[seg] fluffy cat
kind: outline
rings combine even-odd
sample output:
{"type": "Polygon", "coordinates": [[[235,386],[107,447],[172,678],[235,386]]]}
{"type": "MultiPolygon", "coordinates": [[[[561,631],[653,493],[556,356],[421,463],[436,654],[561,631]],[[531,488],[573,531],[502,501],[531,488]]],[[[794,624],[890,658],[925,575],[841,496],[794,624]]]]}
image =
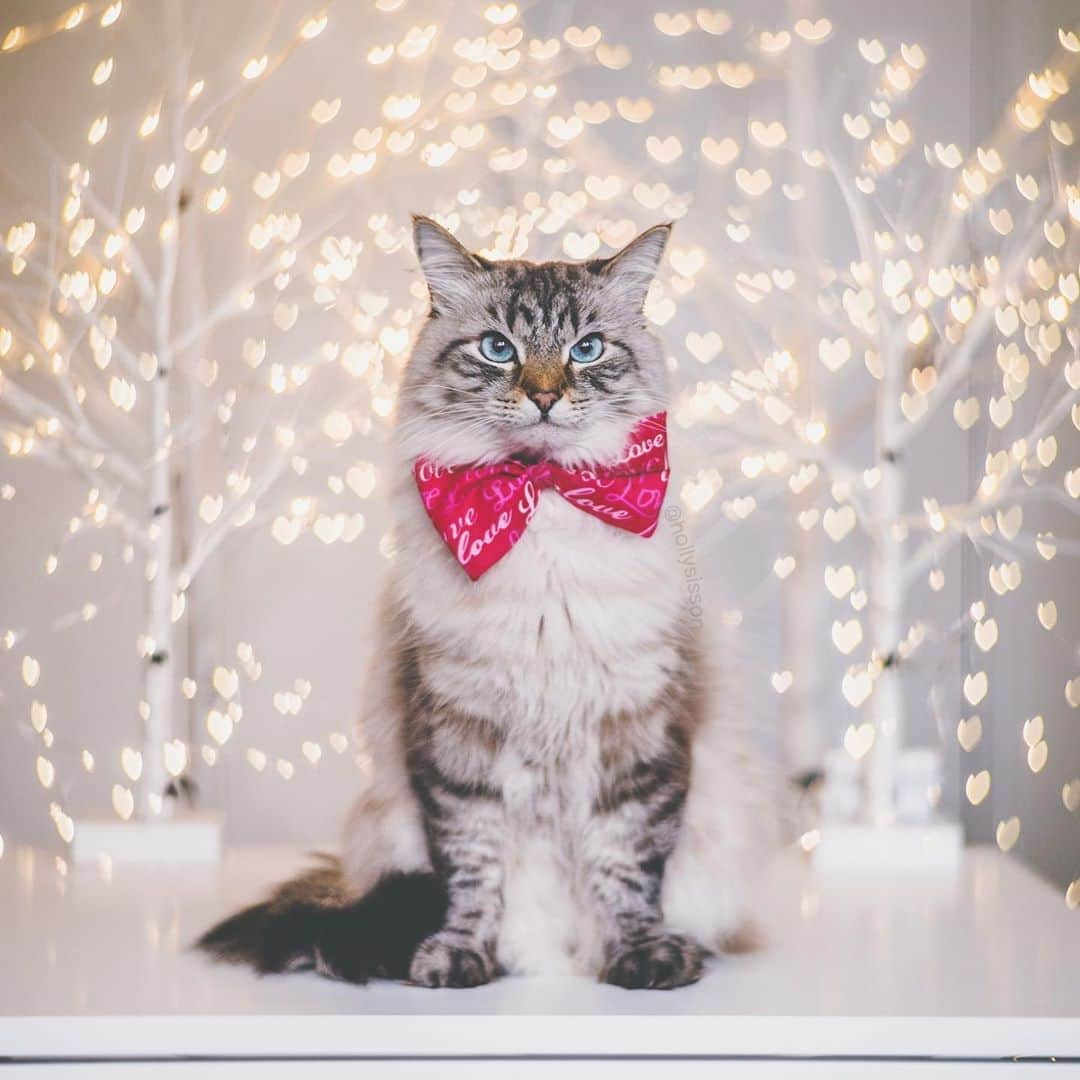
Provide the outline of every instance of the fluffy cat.
{"type": "Polygon", "coordinates": [[[373,764],[346,828],[343,851],[207,933],[199,943],[222,959],[252,963],[263,972],[309,967],[350,982],[389,976],[424,986],[475,986],[501,973],[585,973],[626,988],[672,988],[697,981],[708,952],[723,949],[745,925],[752,872],[763,860],[771,835],[772,793],[752,750],[743,716],[716,679],[715,649],[691,612],[673,531],[663,523],[649,539],[618,529],[546,490],[515,547],[473,582],[428,518],[413,469],[418,459],[446,467],[545,461],[579,469],[617,463],[639,421],[667,407],[664,351],[642,315],[646,293],[662,257],[670,226],[651,227],[612,258],[583,263],[491,261],[469,252],[435,222],[417,216],[413,236],[431,298],[431,314],[417,338],[400,393],[392,501],[397,549],[382,608],[359,737],[373,764]]]}

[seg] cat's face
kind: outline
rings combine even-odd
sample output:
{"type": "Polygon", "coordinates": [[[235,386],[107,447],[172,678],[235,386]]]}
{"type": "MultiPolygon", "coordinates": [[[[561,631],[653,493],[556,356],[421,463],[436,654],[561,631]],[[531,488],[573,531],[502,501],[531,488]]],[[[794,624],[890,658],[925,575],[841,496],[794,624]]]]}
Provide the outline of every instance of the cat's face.
{"type": "Polygon", "coordinates": [[[636,420],[666,407],[666,376],[661,345],[646,327],[642,307],[670,231],[666,225],[647,230],[611,259],[578,264],[562,262],[487,261],[466,251],[449,233],[427,218],[415,219],[415,245],[431,293],[432,312],[414,346],[400,400],[397,434],[400,450],[409,459],[424,455],[447,464],[476,463],[515,456],[542,457],[573,464],[617,458],[636,420]]]}

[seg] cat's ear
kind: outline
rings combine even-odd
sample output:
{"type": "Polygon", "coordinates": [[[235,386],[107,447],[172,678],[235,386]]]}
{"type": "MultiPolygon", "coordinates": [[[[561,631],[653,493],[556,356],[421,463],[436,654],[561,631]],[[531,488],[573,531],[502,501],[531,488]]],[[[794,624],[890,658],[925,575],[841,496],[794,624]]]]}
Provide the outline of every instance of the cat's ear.
{"type": "Polygon", "coordinates": [[[599,268],[601,273],[622,292],[628,302],[639,308],[644,304],[647,292],[658,270],[672,227],[671,223],[662,223],[645,230],[612,257],[601,262],[599,268]]]}
{"type": "Polygon", "coordinates": [[[429,289],[432,311],[436,313],[451,307],[472,295],[476,277],[484,272],[487,266],[486,261],[471,253],[447,230],[430,218],[420,215],[413,215],[413,238],[418,259],[429,289]]]}

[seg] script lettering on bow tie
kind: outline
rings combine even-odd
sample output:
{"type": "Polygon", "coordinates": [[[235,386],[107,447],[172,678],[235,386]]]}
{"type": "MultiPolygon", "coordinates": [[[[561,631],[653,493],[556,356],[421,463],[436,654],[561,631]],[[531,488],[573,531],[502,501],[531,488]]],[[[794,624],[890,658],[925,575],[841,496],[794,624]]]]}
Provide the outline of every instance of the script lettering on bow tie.
{"type": "Polygon", "coordinates": [[[518,504],[518,508],[521,513],[525,514],[527,523],[531,519],[537,508],[538,504],[538,493],[536,488],[532,481],[527,479],[521,490],[521,497],[518,504]]]}
{"type": "Polygon", "coordinates": [[[475,525],[477,518],[477,513],[475,507],[469,507],[463,514],[454,521],[448,523],[445,534],[447,539],[451,541],[456,541],[466,527],[475,525]]]}
{"type": "Polygon", "coordinates": [[[638,511],[647,512],[659,507],[663,497],[663,489],[652,487],[643,487],[637,493],[633,501],[638,511]]]}
{"type": "Polygon", "coordinates": [[[427,483],[439,479],[448,474],[449,470],[438,464],[423,459],[418,465],[416,471],[417,478],[420,482],[427,483]]]}
{"type": "Polygon", "coordinates": [[[512,501],[517,491],[520,481],[512,480],[495,479],[482,490],[481,494],[484,499],[493,503],[495,510],[499,511],[512,501]]]}
{"type": "MultiPolygon", "coordinates": [[[[561,494],[575,505],[605,519],[617,521],[628,520],[632,514],[626,509],[612,504],[613,500],[612,494],[608,494],[603,500],[593,499],[598,487],[610,488],[610,484],[600,484],[595,487],[587,485],[562,490],[561,494]]],[[[623,499],[624,503],[635,509],[627,500],[623,499]]]]}
{"type": "Polygon", "coordinates": [[[665,434],[661,432],[653,436],[630,445],[623,457],[619,459],[619,463],[628,463],[655,450],[663,448],[666,444],[665,434]]]}
{"type": "Polygon", "coordinates": [[[498,536],[508,528],[513,520],[510,512],[502,511],[497,519],[487,527],[482,534],[474,538],[469,530],[464,530],[455,538],[457,542],[456,549],[458,561],[464,566],[477,557],[496,540],[498,536]]]}

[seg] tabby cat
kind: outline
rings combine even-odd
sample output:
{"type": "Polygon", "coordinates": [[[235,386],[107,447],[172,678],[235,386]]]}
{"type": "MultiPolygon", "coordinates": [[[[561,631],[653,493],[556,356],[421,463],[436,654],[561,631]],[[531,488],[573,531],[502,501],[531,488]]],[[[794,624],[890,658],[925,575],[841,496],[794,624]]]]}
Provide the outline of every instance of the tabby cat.
{"type": "Polygon", "coordinates": [[[503,973],[585,973],[626,988],[673,988],[697,981],[708,953],[727,947],[745,926],[751,876],[769,838],[771,800],[739,713],[715,678],[714,650],[690,606],[673,527],[661,517],[667,483],[665,356],[642,313],[646,294],[662,257],[671,226],[651,227],[611,258],[582,263],[493,261],[470,252],[433,220],[416,217],[413,238],[430,293],[430,314],[417,339],[400,392],[392,495],[396,550],[380,616],[359,738],[372,764],[348,824],[342,852],[206,933],[199,944],[221,959],[251,963],[261,972],[310,968],[355,983],[382,976],[429,987],[470,987],[503,973]]]}

